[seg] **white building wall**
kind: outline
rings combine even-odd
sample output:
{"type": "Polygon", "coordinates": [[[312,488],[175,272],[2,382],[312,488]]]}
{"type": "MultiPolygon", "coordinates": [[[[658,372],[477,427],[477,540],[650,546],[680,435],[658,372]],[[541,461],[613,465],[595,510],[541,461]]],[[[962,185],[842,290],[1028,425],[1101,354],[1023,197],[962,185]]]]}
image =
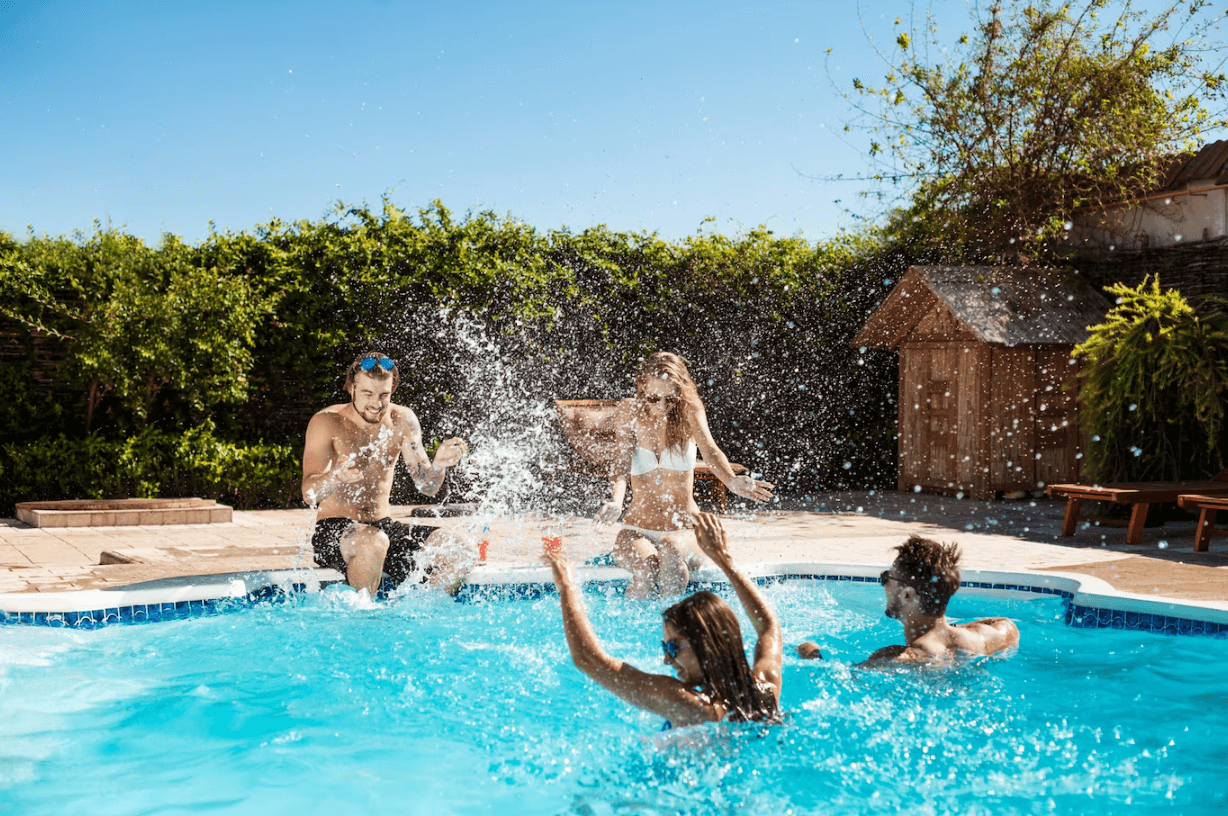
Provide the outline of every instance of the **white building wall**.
{"type": "Polygon", "coordinates": [[[1069,240],[1085,246],[1124,250],[1162,247],[1228,237],[1228,186],[1215,186],[1213,178],[1192,182],[1186,189],[1149,198],[1138,204],[1083,211],[1076,216],[1069,240]]]}

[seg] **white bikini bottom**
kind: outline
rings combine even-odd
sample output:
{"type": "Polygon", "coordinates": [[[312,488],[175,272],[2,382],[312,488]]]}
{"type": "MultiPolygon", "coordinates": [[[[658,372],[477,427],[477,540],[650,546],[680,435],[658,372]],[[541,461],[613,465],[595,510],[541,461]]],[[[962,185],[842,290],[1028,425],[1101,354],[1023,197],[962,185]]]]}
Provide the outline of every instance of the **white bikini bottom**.
{"type": "Polygon", "coordinates": [[[623,529],[632,531],[651,541],[655,546],[659,546],[663,538],[669,535],[677,533],[691,533],[692,531],[686,528],[674,530],[657,530],[635,526],[636,525],[623,524],[623,529]]]}
{"type": "MultiPolygon", "coordinates": [[[[692,530],[685,528],[677,530],[656,530],[625,524],[622,529],[631,531],[652,543],[659,550],[662,540],[667,536],[678,533],[689,533],[692,537],[690,541],[694,541],[694,534],[692,530]]],[[[685,559],[690,569],[696,569],[704,562],[704,556],[696,550],[695,545],[683,543],[686,554],[685,559]]]]}

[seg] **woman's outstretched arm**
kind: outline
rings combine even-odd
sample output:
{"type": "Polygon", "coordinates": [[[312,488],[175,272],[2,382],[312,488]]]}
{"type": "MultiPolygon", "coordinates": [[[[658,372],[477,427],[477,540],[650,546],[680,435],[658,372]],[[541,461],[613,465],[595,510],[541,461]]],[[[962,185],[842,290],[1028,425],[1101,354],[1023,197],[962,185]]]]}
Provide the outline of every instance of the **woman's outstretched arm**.
{"type": "Polygon", "coordinates": [[[673,677],[643,672],[605,652],[588,619],[571,564],[561,553],[547,551],[543,557],[551,566],[560,597],[565,635],[572,658],[577,668],[608,690],[633,705],[665,717],[678,726],[688,725],[718,719],[711,705],[673,677]]]}
{"type": "Polygon", "coordinates": [[[752,671],[758,681],[772,684],[779,700],[781,687],[782,637],[779,620],[773,608],[754,583],[738,569],[728,550],[727,535],[718,517],[710,513],[700,513],[696,520],[695,531],[698,545],[713,562],[727,576],[758,635],[752,671]]]}
{"type": "Polygon", "coordinates": [[[692,416],[690,430],[705,464],[711,467],[713,474],[734,493],[757,502],[762,502],[771,499],[773,484],[756,479],[747,474],[735,475],[727,457],[716,444],[709,427],[705,409],[701,405],[692,416]]]}

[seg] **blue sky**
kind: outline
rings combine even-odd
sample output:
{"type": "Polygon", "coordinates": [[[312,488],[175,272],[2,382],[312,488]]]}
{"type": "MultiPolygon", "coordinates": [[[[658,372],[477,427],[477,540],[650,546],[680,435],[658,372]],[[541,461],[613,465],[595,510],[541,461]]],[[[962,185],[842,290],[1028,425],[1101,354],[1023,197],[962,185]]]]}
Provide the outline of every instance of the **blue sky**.
{"type": "MultiPolygon", "coordinates": [[[[542,230],[607,225],[613,229],[657,231],[668,240],[710,229],[729,234],[764,224],[777,233],[820,240],[853,223],[842,207],[860,207],[855,183],[825,183],[805,177],[865,171],[859,151],[838,136],[848,111],[828,79],[824,52],[832,47],[831,75],[846,88],[852,76],[877,77],[883,72],[864,37],[856,3],[623,2],[619,3],[395,2],[56,2],[0,0],[0,231],[68,234],[100,220],[155,242],[164,231],[198,242],[210,229],[245,231],[271,219],[321,219],[337,201],[378,205],[382,195],[411,210],[438,198],[454,212],[488,210],[513,215],[542,230]]],[[[964,0],[938,3],[952,39],[968,26],[964,0]]],[[[869,27],[888,41],[895,10],[864,12],[869,27]]]]}

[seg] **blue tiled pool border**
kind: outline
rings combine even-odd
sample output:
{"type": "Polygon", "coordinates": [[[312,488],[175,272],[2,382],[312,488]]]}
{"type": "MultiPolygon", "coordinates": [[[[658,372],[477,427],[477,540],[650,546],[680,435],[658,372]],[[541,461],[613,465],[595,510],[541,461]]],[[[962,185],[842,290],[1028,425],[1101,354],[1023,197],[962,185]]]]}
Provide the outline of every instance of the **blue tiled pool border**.
{"type": "MultiPolygon", "coordinates": [[[[145,623],[219,614],[260,604],[284,602],[303,592],[315,591],[341,578],[330,570],[299,570],[219,576],[212,582],[202,582],[197,593],[210,597],[165,599],[147,598],[144,603],[85,604],[91,608],[56,611],[16,609],[12,606],[48,605],[56,597],[66,607],[99,597],[98,591],[45,595],[21,594],[0,595],[0,625],[28,625],[88,629],[117,624],[145,623]],[[214,598],[222,581],[230,580],[229,594],[214,598]]],[[[1004,580],[964,580],[960,587],[980,594],[1016,596],[1056,596],[1063,599],[1066,625],[1086,629],[1104,628],[1185,636],[1202,636],[1228,640],[1228,611],[1217,606],[1116,593],[1100,580],[1080,575],[1008,573],[968,570],[964,573],[1004,580]]],[[[555,594],[555,587],[541,568],[478,569],[456,595],[458,603],[516,599],[527,600],[555,594]]],[[[856,565],[762,565],[752,573],[761,585],[808,581],[828,581],[878,584],[878,566],[856,565]]],[[[614,568],[593,567],[580,570],[586,585],[604,587],[608,592],[621,593],[627,584],[626,574],[614,568]]],[[[688,587],[691,591],[722,586],[723,581],[703,574],[688,587]]],[[[156,590],[145,590],[134,595],[158,594],[156,590]]],[[[172,594],[182,596],[186,590],[181,587],[172,594]]]]}

